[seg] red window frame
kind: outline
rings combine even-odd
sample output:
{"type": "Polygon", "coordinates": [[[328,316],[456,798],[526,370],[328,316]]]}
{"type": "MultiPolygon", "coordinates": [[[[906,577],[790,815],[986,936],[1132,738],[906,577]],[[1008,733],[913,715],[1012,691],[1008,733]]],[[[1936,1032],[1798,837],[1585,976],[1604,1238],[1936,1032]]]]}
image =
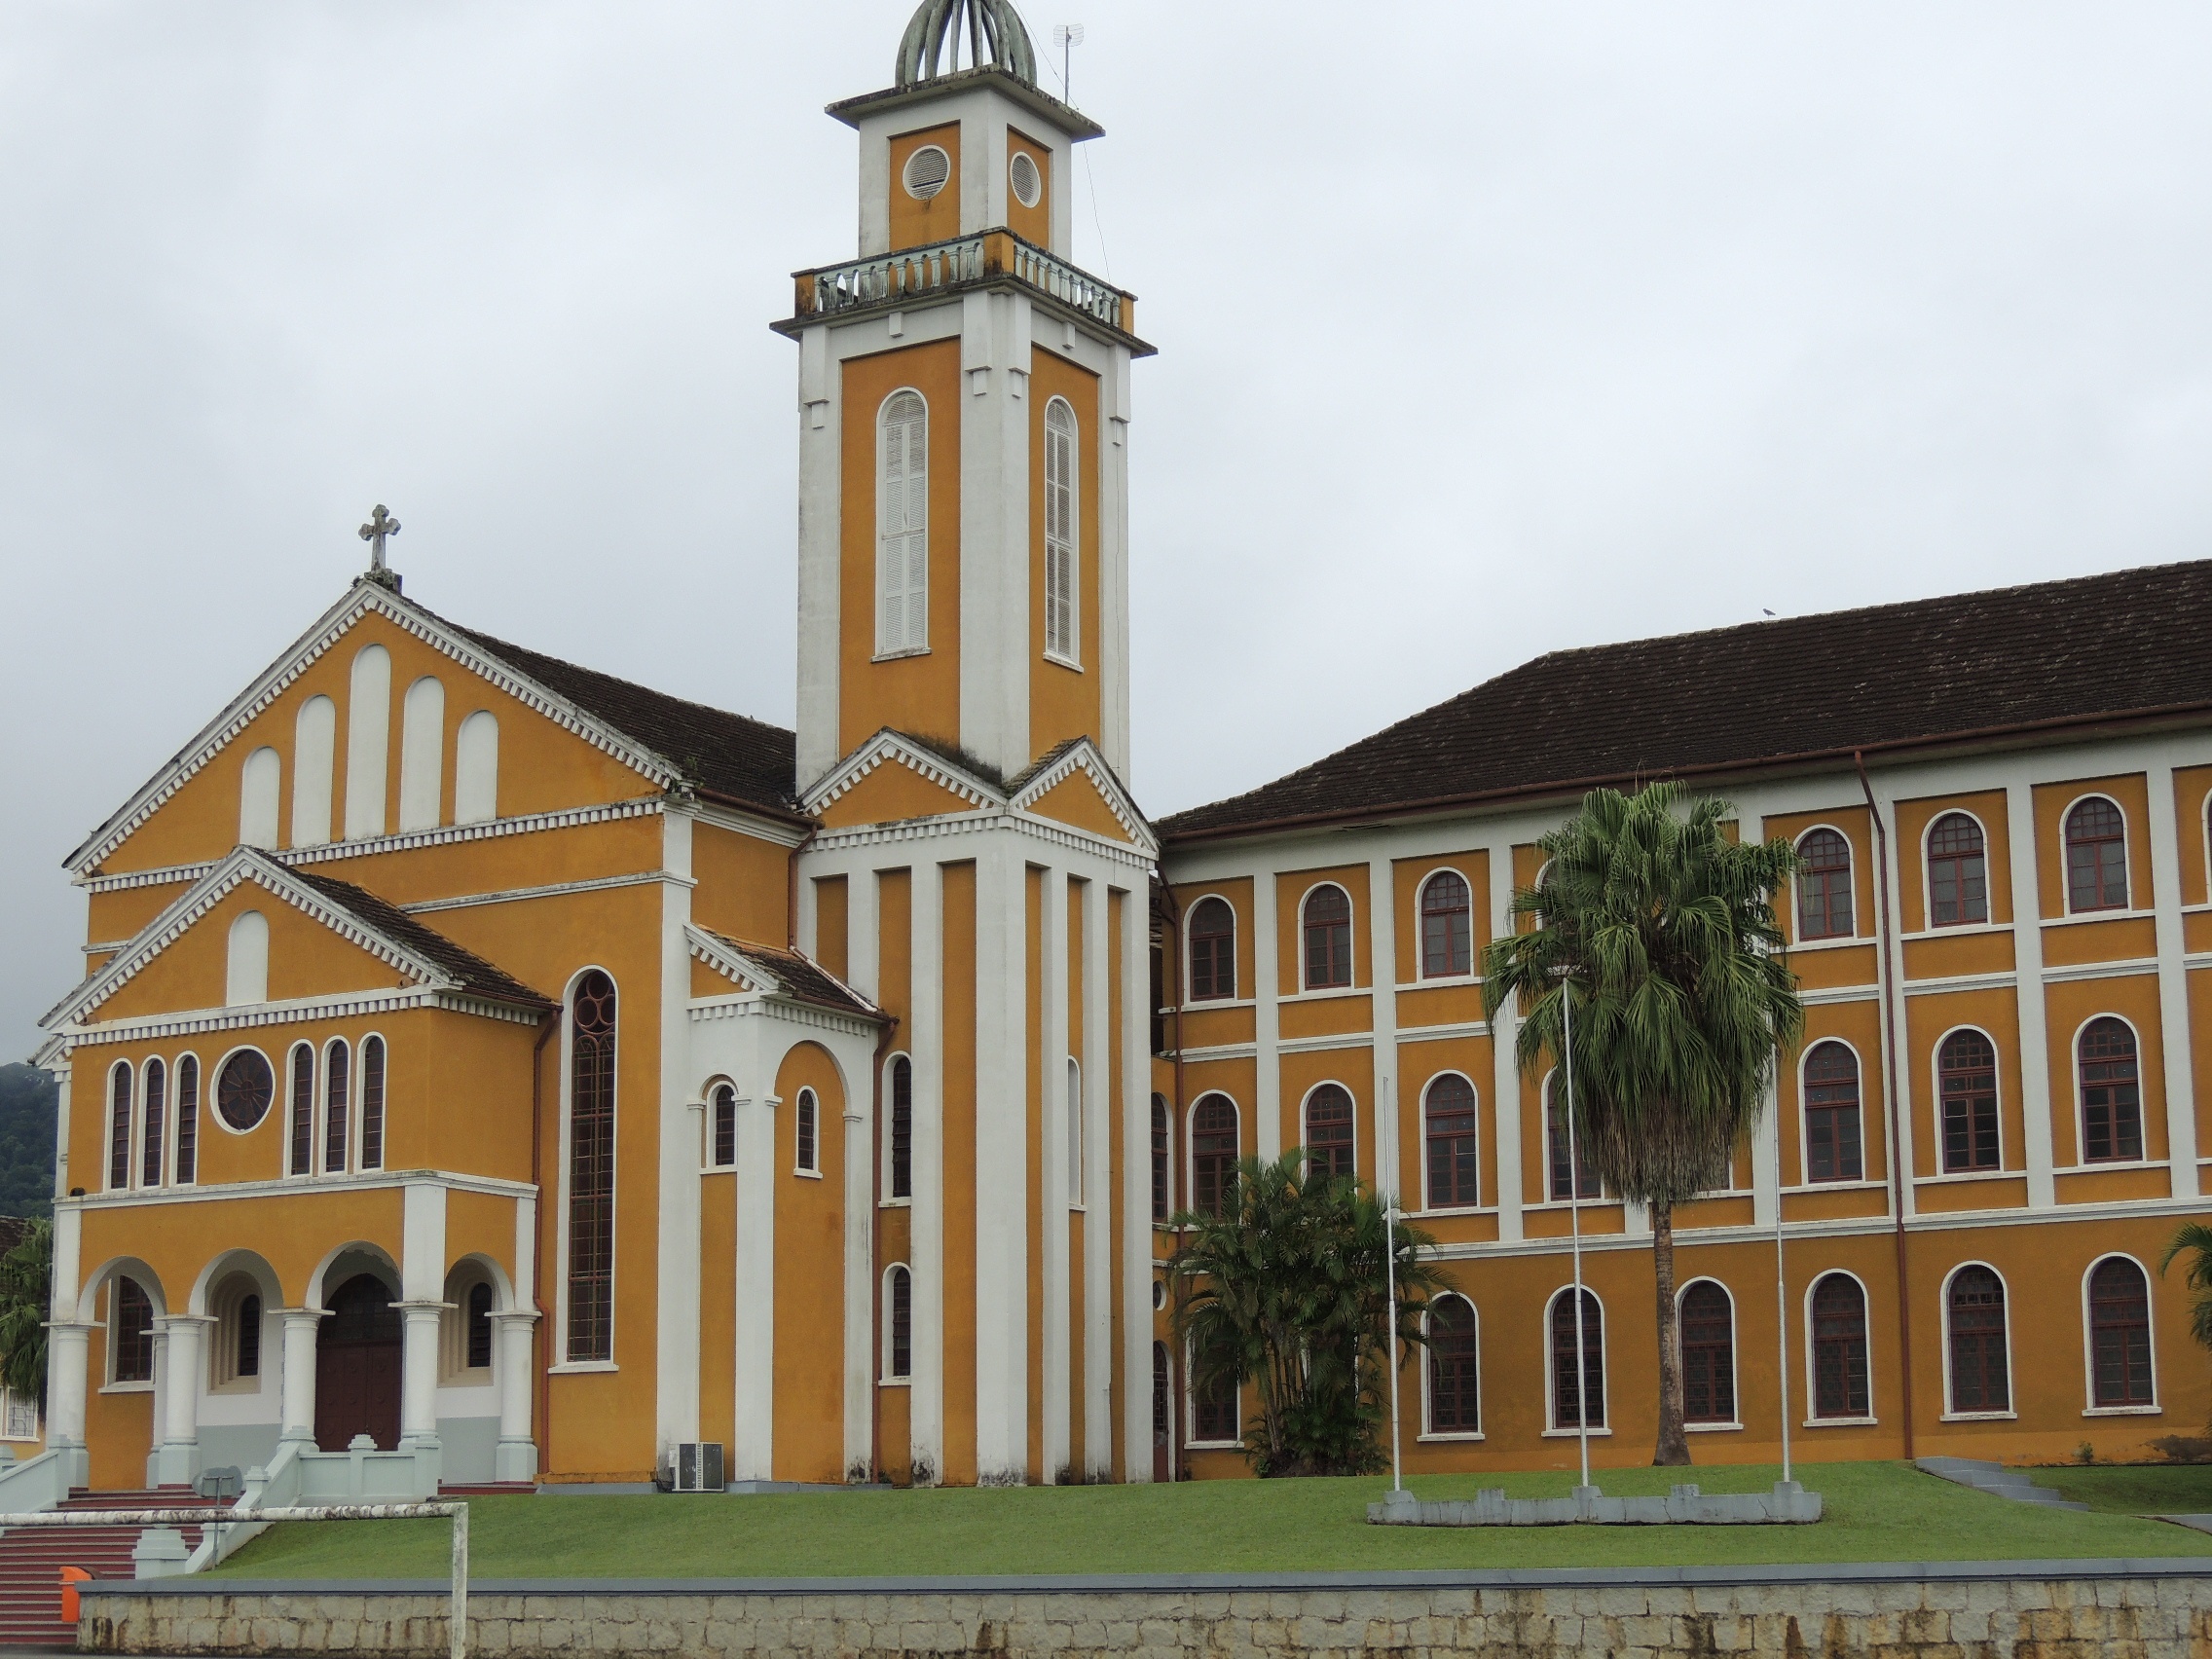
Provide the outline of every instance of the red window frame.
{"type": "Polygon", "coordinates": [[[1830,828],[1814,829],[1798,844],[1798,936],[1805,940],[1856,937],[1856,916],[1851,846],[1843,835],[1830,828]]]}
{"type": "Polygon", "coordinates": [[[2117,805],[2102,795],[2091,795],[2077,802],[2068,812],[2064,832],[2070,914],[2129,907],[2125,818],[2117,805]]]}
{"type": "Polygon", "coordinates": [[[1192,1111],[1192,1210],[1203,1215],[1221,1215],[1234,1176],[1238,1151],[1238,1124],[1235,1104],[1217,1092],[1202,1096],[1192,1111]]]}
{"type": "Polygon", "coordinates": [[[2078,1081],[2083,1107],[2083,1161],[2093,1162],[2134,1161],[2143,1159],[2144,1147],[2139,1054],[2134,1033],[2124,1021],[2106,1014],[2087,1023],[2078,1043],[2078,1081]]]}
{"type": "Polygon", "coordinates": [[[1866,1302],[1863,1286],[1847,1272],[1829,1272],[1815,1283],[1812,1300],[1814,1392],[1815,1419],[1861,1418],[1871,1416],[1866,1302]]]}
{"type": "Polygon", "coordinates": [[[1191,977],[1189,1001],[1233,999],[1235,995],[1235,912],[1226,901],[1217,896],[1207,896],[1192,907],[1189,924],[1191,977]]]}
{"type": "Polygon", "coordinates": [[[1856,1053],[1844,1043],[1830,1039],[1816,1044],[1806,1056],[1802,1074],[1803,1082],[1807,1175],[1810,1182],[1857,1181],[1863,1178],[1860,1071],[1856,1053]]]}
{"type": "Polygon", "coordinates": [[[1604,1370],[1604,1313],[1595,1294],[1585,1288],[1581,1293],[1582,1363],[1578,1386],[1576,1368],[1576,1293],[1570,1285],[1554,1299],[1550,1319],[1551,1332],[1553,1427],[1567,1429],[1580,1427],[1584,1419],[1577,1416],[1584,1393],[1593,1396],[1592,1411],[1586,1421],[1590,1428],[1605,1427],[1604,1370]]]}
{"type": "Polygon", "coordinates": [[[1678,1326],[1684,1391],[1684,1420],[1692,1422],[1734,1422],[1736,1419],[1732,1304],[1724,1288],[1712,1279],[1700,1279],[1685,1288],[1679,1308],[1678,1326]]]}
{"type": "Polygon", "coordinates": [[[1928,842],[1928,865],[1930,926],[1942,927],[1986,923],[1989,919],[1986,855],[1983,833],[1978,823],[1966,813],[1952,812],[1939,817],[1931,828],[1928,842]]]}
{"type": "Polygon", "coordinates": [[[1355,1174],[1354,1103],[1348,1091],[1337,1084],[1325,1084],[1316,1088],[1306,1099],[1306,1149],[1309,1155],[1308,1168],[1310,1175],[1332,1178],[1350,1178],[1355,1174]]]}
{"type": "Polygon", "coordinates": [[[1353,949],[1351,935],[1352,906],[1347,892],[1333,883],[1320,884],[1308,893],[1302,906],[1306,989],[1348,988],[1354,980],[1353,949]]]}
{"type": "Polygon", "coordinates": [[[1424,1132],[1427,1156],[1428,1204],[1430,1208],[1472,1207],[1480,1204],[1478,1098],[1470,1082],[1456,1073],[1444,1073],[1431,1080],[1424,1093],[1424,1132]]]}
{"type": "Polygon", "coordinates": [[[1435,870],[1423,883],[1419,893],[1423,978],[1462,976],[1472,973],[1471,935],[1471,893],[1467,882],[1454,869],[1435,870]]]}
{"type": "Polygon", "coordinates": [[[1945,1038],[1937,1055],[1942,1137],[1942,1165],[1945,1173],[1976,1172],[2001,1168],[2001,1141],[1997,1092],[1997,1058],[1995,1047],[1984,1033],[1971,1028],[1957,1031],[1945,1038]]]}
{"type": "Polygon", "coordinates": [[[2101,1408],[2153,1405],[2156,1401],[2151,1340],[2148,1280],[2140,1265],[2125,1257],[2111,1257],[2097,1265],[2090,1275],[2089,1302],[2094,1404],[2101,1408]]]}
{"type": "Polygon", "coordinates": [[[1430,1304],[1428,1324],[1429,1431],[1439,1433],[1472,1433],[1480,1431],[1478,1320],[1470,1302],[1456,1295],[1443,1295],[1430,1304]]]}
{"type": "Polygon", "coordinates": [[[1962,1268],[1951,1279],[1946,1295],[1949,1317],[1949,1335],[1951,1410],[1955,1413],[2005,1412],[2010,1410],[2005,1286],[1994,1271],[1977,1264],[1962,1268]]]}

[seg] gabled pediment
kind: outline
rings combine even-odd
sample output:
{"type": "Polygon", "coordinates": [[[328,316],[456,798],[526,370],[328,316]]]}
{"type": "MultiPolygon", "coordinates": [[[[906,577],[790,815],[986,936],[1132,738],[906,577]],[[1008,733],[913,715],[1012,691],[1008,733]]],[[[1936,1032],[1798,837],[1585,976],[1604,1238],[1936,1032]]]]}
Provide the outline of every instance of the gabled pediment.
{"type": "Polygon", "coordinates": [[[1132,845],[1150,855],[1158,853],[1157,841],[1141,812],[1097,747],[1088,738],[1079,738],[1062,745],[1014,781],[1009,803],[1014,809],[1059,822],[1132,845]]]}
{"type": "Polygon", "coordinates": [[[47,1030],[240,1006],[302,1002],[337,995],[418,990],[529,1011],[555,1005],[504,972],[360,887],[286,867],[261,851],[240,847],[169,906],[41,1020],[47,1030]],[[239,998],[234,971],[235,932],[241,914],[258,914],[260,997],[239,998]]]}
{"type": "Polygon", "coordinates": [[[1003,786],[983,771],[906,734],[886,727],[826,774],[803,797],[801,807],[830,827],[841,828],[859,824],[902,822],[917,818],[990,809],[1007,804],[1003,786]]]}

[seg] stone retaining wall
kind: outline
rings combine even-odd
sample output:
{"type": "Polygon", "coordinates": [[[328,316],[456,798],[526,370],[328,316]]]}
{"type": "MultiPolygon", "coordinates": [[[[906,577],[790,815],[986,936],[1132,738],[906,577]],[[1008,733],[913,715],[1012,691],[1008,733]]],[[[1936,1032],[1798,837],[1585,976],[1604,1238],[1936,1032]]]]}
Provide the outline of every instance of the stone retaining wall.
{"type": "MultiPolygon", "coordinates": [[[[864,1659],[986,1653],[1016,1659],[1115,1654],[1154,1659],[1284,1659],[1304,1654],[1642,1659],[1746,1654],[1881,1659],[2170,1659],[2212,1655],[2212,1561],[2164,1562],[1919,1567],[1283,1576],[1235,1579],[671,1584],[483,1584],[470,1594],[470,1652],[506,1659],[573,1659],[577,1653],[762,1653],[808,1659],[864,1659]]],[[[79,1648],[112,1653],[390,1655],[444,1659],[449,1633],[444,1586],[171,1581],[86,1588],[79,1648]]]]}

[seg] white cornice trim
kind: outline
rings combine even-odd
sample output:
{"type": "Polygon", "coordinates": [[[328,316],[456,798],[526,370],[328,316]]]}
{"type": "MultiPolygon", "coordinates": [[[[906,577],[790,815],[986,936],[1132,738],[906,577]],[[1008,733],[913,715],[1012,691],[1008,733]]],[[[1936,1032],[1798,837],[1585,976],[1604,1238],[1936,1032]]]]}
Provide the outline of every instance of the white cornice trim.
{"type": "Polygon", "coordinates": [[[526,1009],[455,991],[426,987],[403,987],[394,989],[256,1005],[148,1015],[92,1025],[61,1026],[42,1053],[54,1047],[56,1058],[65,1060],[76,1048],[161,1041],[182,1036],[371,1016],[415,1010],[443,1011],[508,1023],[534,1025],[538,1017],[526,1009]]]}
{"type": "Polygon", "coordinates": [[[879,1021],[857,1014],[844,1014],[820,1005],[778,996],[741,995],[732,997],[694,1000],[688,1007],[688,1017],[694,1024],[731,1018],[765,1017],[807,1028],[828,1030],[872,1041],[881,1034],[879,1021]]]}
{"type": "Polygon", "coordinates": [[[126,839],[365,615],[375,612],[537,713],[666,789],[683,779],[679,767],[501,662],[389,590],[363,578],[354,585],[116,813],[63,862],[73,874],[85,876],[126,839]]]}
{"type": "Polygon", "coordinates": [[[270,1180],[100,1192],[55,1199],[56,1208],[88,1210],[305,1196],[339,1191],[387,1190],[412,1186],[435,1186],[448,1190],[517,1198],[535,1197],[538,1188],[528,1182],[441,1170],[427,1169],[291,1177],[270,1180]]]}
{"type": "Polygon", "coordinates": [[[721,974],[753,994],[765,994],[782,989],[781,980],[762,970],[725,941],[694,925],[686,923],[683,930],[689,956],[721,974]]]}
{"type": "Polygon", "coordinates": [[[695,801],[685,803],[682,809],[687,815],[711,827],[758,838],[788,848],[795,848],[806,839],[808,826],[753,814],[717,802],[695,801]]]}
{"type": "Polygon", "coordinates": [[[1014,830],[1052,845],[1089,854],[1150,874],[1154,868],[1154,859],[1140,849],[1055,820],[1007,809],[994,809],[823,831],[810,845],[808,853],[829,853],[981,832],[1014,830]]]}
{"type": "MultiPolygon", "coordinates": [[[[871,1035],[878,1029],[877,1015],[835,1010],[797,996],[773,969],[738,946],[692,924],[683,925],[689,955],[747,988],[734,995],[692,999],[689,1006],[693,1021],[768,1012],[805,1023],[830,1022],[830,1028],[871,1035]]],[[[816,963],[815,968],[862,1006],[872,1011],[876,1005],[816,963]]]]}
{"type": "Polygon", "coordinates": [[[697,887],[695,878],[678,875],[663,868],[618,875],[417,902],[395,906],[410,915],[430,913],[476,906],[552,899],[637,886],[666,884],[687,889],[697,887]]]}

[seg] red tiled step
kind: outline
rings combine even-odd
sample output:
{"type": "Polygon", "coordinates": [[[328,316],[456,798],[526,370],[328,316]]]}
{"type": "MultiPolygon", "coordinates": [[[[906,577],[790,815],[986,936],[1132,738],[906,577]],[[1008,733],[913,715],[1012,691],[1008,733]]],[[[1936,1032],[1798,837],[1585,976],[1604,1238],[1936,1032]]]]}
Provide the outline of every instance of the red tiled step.
{"type": "MultiPolygon", "coordinates": [[[[61,1618],[61,1568],[80,1567],[96,1578],[129,1578],[134,1574],[133,1550],[144,1529],[126,1525],[94,1525],[64,1529],[23,1528],[0,1535],[0,1646],[74,1644],[75,1627],[61,1618]]],[[[113,1509],[179,1508],[213,1509],[217,1504],[185,1488],[74,1493],[59,1507],[74,1512],[113,1509]]],[[[188,1549],[197,1547],[203,1529],[189,1525],[179,1529],[188,1549]]]]}

